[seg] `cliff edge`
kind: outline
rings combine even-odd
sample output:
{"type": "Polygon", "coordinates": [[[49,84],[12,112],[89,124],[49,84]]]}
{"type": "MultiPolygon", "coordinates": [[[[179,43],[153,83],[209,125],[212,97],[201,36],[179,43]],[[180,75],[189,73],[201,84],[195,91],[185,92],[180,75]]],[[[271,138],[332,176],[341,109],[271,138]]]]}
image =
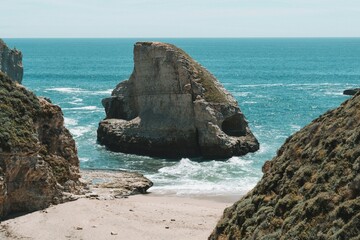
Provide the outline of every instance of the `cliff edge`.
{"type": "Polygon", "coordinates": [[[20,83],[22,82],[23,75],[22,54],[21,52],[15,49],[10,49],[1,38],[0,41],[0,72],[6,73],[10,78],[20,83]]]}
{"type": "Polygon", "coordinates": [[[287,139],[283,146],[279,149],[276,157],[264,164],[263,168],[264,176],[253,190],[231,207],[227,208],[209,239],[330,239],[358,239],[360,233],[360,92],[345,102],[338,108],[327,112],[287,139]]]}
{"type": "Polygon", "coordinates": [[[134,69],[130,79],[122,82],[114,89],[110,98],[106,98],[102,102],[106,112],[106,119],[100,122],[98,130],[98,142],[113,151],[145,155],[176,158],[202,156],[206,158],[226,158],[235,155],[241,155],[258,150],[259,144],[250,130],[243,114],[240,110],[236,101],[220,84],[215,77],[182,50],[170,44],[155,42],[137,42],[134,48],[134,69]]]}
{"type": "Polygon", "coordinates": [[[42,98],[38,98],[32,93],[0,71],[0,220],[9,213],[28,212],[44,208],[54,203],[59,203],[70,200],[68,193],[76,193],[80,190],[79,175],[79,162],[74,140],[69,132],[64,126],[64,121],[61,109],[42,98]]]}

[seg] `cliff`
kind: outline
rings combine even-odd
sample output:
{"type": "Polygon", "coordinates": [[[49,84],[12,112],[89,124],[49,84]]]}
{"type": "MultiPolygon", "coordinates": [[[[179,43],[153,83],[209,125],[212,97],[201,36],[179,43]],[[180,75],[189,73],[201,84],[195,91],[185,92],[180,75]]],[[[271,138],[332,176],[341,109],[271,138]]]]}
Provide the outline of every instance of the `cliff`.
{"type": "Polygon", "coordinates": [[[183,51],[173,45],[156,42],[140,42],[135,44],[134,51],[134,70],[129,79],[120,83],[113,91],[111,97],[103,100],[106,113],[106,119],[100,122],[98,130],[98,142],[111,150],[116,151],[154,156],[176,158],[185,157],[202,156],[206,158],[226,158],[235,155],[241,155],[258,150],[259,144],[249,129],[248,124],[236,101],[220,84],[215,77],[183,51]]]}
{"type": "Polygon", "coordinates": [[[360,233],[360,92],[333,111],[329,111],[287,139],[283,146],[278,151],[276,157],[264,164],[263,169],[264,175],[255,188],[239,201],[225,210],[223,215],[209,239],[330,239],[358,239],[360,233]]]}
{"type": "Polygon", "coordinates": [[[22,54],[21,52],[15,49],[11,49],[7,47],[7,46],[1,38],[0,40],[0,72],[6,73],[10,78],[20,83],[22,82],[23,75],[22,54]]]}
{"type": "Polygon", "coordinates": [[[64,126],[64,120],[60,107],[52,104],[41,98],[37,98],[34,94],[15,82],[6,75],[0,72],[0,219],[10,213],[34,211],[48,206],[53,203],[59,203],[68,200],[68,193],[76,193],[79,188],[79,162],[74,140],[69,132],[64,126]]]}

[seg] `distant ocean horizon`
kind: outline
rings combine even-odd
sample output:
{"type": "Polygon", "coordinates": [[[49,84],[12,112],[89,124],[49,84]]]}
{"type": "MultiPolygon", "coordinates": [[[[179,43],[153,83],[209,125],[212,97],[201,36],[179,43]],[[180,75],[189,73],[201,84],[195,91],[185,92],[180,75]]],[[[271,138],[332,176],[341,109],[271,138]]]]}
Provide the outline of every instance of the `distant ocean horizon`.
{"type": "Polygon", "coordinates": [[[105,169],[139,171],[155,183],[150,192],[184,195],[237,195],[244,194],[253,188],[262,175],[261,168],[264,162],[275,156],[278,148],[284,143],[285,139],[323,113],[338,106],[349,97],[342,94],[343,90],[360,86],[360,38],[163,38],[68,38],[4,38],[7,44],[22,51],[23,55],[24,74],[23,85],[38,95],[47,97],[62,108],[66,125],[74,137],[77,144],[81,169],[105,169]],[[100,99],[110,96],[112,89],[121,81],[128,79],[133,69],[133,45],[138,41],[159,41],[171,43],[181,48],[216,76],[222,84],[237,100],[249,123],[251,129],[260,142],[260,151],[243,156],[220,160],[184,159],[179,160],[155,158],[110,152],[96,143],[96,132],[99,121],[106,117],[100,99]]]}

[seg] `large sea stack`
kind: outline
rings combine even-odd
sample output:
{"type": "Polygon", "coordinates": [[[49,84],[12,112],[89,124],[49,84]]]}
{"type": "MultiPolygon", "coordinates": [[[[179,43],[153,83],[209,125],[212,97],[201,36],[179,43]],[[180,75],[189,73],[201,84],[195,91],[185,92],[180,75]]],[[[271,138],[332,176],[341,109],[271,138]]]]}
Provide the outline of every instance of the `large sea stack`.
{"type": "Polygon", "coordinates": [[[11,49],[6,45],[2,39],[0,39],[0,72],[6,73],[10,78],[20,83],[22,82],[23,75],[22,54],[21,52],[15,49],[11,49]]]}
{"type": "Polygon", "coordinates": [[[227,208],[209,239],[317,239],[321,240],[336,239],[359,239],[360,233],[360,92],[345,102],[338,108],[322,115],[307,126],[287,139],[284,145],[279,149],[276,157],[264,164],[263,168],[264,176],[254,189],[231,207],[227,208]]]}
{"type": "MultiPolygon", "coordinates": [[[[20,73],[8,72],[4,73],[0,71],[0,220],[10,213],[28,212],[44,208],[51,204],[64,202],[71,199],[71,193],[76,193],[80,190],[79,175],[79,162],[74,140],[69,132],[64,126],[63,114],[59,106],[53,105],[47,100],[37,97],[20,84],[22,73],[22,69],[20,73]],[[13,80],[8,76],[18,76],[17,81],[13,80]]],[[[11,66],[6,66],[2,69],[12,69],[13,60],[8,60],[11,66]]],[[[20,57],[22,53],[17,53],[20,57]]]]}
{"type": "Polygon", "coordinates": [[[117,85],[110,98],[106,98],[102,102],[106,112],[106,119],[100,122],[98,130],[98,142],[104,145],[110,150],[128,153],[173,158],[201,156],[208,158],[226,158],[235,155],[241,155],[258,150],[259,144],[250,130],[243,114],[240,110],[236,101],[220,84],[214,76],[182,50],[170,44],[155,42],[140,42],[135,44],[134,51],[134,69],[129,80],[124,81],[117,85]]]}

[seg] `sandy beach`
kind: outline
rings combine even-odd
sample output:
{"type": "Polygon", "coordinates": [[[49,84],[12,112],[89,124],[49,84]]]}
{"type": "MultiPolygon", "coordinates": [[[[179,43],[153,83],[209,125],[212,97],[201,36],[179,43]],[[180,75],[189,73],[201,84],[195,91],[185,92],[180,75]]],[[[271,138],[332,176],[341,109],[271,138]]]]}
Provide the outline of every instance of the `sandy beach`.
{"type": "Polygon", "coordinates": [[[159,195],[150,193],[145,195],[137,195],[119,199],[107,200],[102,200],[83,198],[67,203],[52,206],[46,209],[35,212],[1,222],[0,239],[34,239],[38,240],[61,239],[134,239],[149,239],[153,240],[158,239],[194,239],[198,240],[207,238],[215,226],[224,209],[232,204],[229,200],[221,201],[213,199],[203,198],[204,199],[159,195]]]}

